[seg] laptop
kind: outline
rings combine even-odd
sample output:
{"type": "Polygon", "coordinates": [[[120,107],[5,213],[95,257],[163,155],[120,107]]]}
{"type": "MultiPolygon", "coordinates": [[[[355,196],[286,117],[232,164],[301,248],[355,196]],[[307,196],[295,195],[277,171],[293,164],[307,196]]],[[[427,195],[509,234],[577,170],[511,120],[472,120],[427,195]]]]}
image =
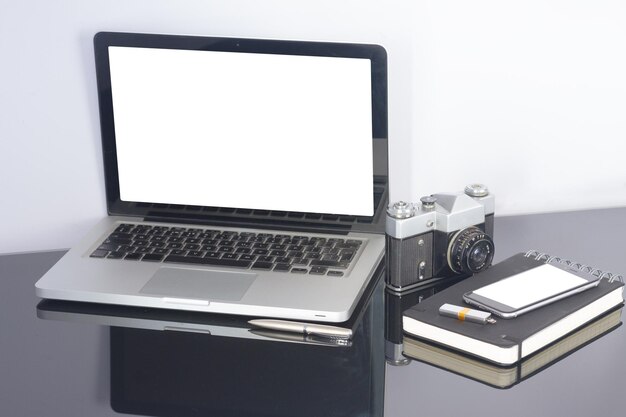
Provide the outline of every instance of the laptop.
{"type": "Polygon", "coordinates": [[[365,312],[371,310],[372,299],[375,293],[381,293],[384,286],[384,263],[381,262],[375,275],[368,284],[349,320],[345,322],[335,324],[339,327],[352,330],[353,337],[345,339],[267,330],[254,328],[248,322],[251,317],[236,315],[214,314],[189,311],[155,309],[127,306],[45,299],[40,301],[36,307],[38,319],[49,320],[148,330],[200,333],[215,336],[293,343],[308,344],[333,347],[352,347],[352,338],[356,335],[363,323],[365,312]]]}
{"type": "Polygon", "coordinates": [[[36,283],[36,295],[51,299],[327,322],[347,321],[383,257],[385,212],[387,203],[387,75],[385,50],[378,45],[101,32],[94,37],[94,45],[108,215],[36,283]]]}

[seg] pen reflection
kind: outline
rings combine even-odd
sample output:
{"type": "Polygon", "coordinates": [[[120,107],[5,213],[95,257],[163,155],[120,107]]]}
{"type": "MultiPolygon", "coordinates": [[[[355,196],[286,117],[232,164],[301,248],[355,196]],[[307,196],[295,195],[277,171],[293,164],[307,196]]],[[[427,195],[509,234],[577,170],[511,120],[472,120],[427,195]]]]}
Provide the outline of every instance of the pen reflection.
{"type": "Polygon", "coordinates": [[[335,339],[327,337],[294,333],[290,333],[270,330],[256,329],[251,329],[250,332],[255,335],[269,339],[305,343],[316,345],[344,347],[352,346],[352,341],[349,339],[335,339]]]}

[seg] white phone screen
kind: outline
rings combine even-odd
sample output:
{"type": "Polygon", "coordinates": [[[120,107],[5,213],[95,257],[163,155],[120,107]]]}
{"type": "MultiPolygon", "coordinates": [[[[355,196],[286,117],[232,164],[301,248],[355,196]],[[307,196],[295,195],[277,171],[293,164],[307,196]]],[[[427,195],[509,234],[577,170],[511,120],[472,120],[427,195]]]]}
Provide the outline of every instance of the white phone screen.
{"type": "Polygon", "coordinates": [[[549,264],[545,264],[531,269],[473,291],[473,294],[488,298],[500,303],[511,307],[517,309],[579,286],[588,282],[585,279],[549,264]]]}

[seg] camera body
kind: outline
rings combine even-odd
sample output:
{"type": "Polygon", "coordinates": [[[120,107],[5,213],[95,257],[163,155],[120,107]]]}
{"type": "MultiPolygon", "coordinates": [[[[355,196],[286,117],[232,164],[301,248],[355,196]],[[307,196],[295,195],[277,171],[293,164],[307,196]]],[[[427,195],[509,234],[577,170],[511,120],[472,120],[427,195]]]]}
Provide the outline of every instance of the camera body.
{"type": "Polygon", "coordinates": [[[463,193],[442,193],[420,198],[420,203],[397,202],[390,204],[387,211],[386,228],[386,284],[392,290],[398,292],[412,289],[424,283],[451,277],[467,276],[485,269],[491,265],[495,249],[492,238],[495,200],[483,184],[467,185],[463,193]]]}

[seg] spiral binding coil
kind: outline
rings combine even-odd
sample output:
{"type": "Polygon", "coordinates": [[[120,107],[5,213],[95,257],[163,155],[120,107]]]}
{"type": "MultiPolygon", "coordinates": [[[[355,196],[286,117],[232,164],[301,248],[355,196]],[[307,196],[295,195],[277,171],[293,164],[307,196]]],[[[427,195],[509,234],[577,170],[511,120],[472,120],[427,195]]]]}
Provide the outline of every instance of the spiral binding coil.
{"type": "Polygon", "coordinates": [[[575,262],[571,260],[564,259],[534,250],[529,250],[525,255],[525,257],[534,257],[537,262],[545,259],[546,264],[554,262],[559,263],[597,277],[601,280],[606,278],[609,282],[613,282],[617,280],[623,283],[624,279],[622,275],[618,275],[610,272],[597,269],[590,266],[575,262]]]}

